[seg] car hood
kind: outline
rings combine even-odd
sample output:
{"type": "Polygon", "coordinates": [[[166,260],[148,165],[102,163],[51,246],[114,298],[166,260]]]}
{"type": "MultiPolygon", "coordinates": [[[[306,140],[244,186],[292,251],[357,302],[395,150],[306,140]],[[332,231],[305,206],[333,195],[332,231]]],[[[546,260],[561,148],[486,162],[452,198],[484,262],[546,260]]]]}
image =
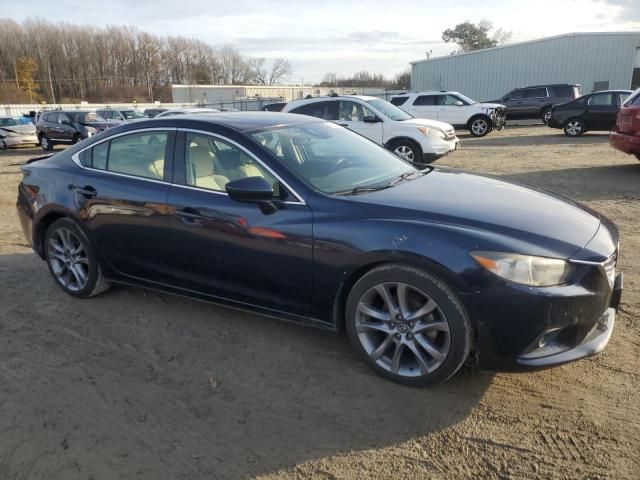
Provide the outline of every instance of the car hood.
{"type": "Polygon", "coordinates": [[[485,102],[481,102],[474,105],[484,108],[494,109],[501,108],[506,108],[504,104],[485,102]]]}
{"type": "Polygon", "coordinates": [[[444,132],[448,131],[453,129],[452,125],[441,121],[419,118],[411,118],[413,119],[403,120],[400,122],[404,125],[414,125],[417,127],[426,127],[438,129],[444,132]]]}
{"type": "Polygon", "coordinates": [[[0,127],[0,132],[8,132],[17,133],[23,135],[35,135],[36,131],[35,125],[32,124],[28,125],[16,125],[12,126],[0,127]]]}
{"type": "Polygon", "coordinates": [[[597,213],[568,199],[542,189],[483,175],[473,174],[458,170],[437,168],[417,179],[406,181],[391,188],[351,197],[367,210],[369,214],[382,215],[386,218],[415,220],[474,230],[476,239],[484,239],[489,243],[473,245],[472,248],[485,248],[490,244],[507,246],[518,253],[568,258],[583,248],[595,235],[600,225],[600,218],[597,213]]]}

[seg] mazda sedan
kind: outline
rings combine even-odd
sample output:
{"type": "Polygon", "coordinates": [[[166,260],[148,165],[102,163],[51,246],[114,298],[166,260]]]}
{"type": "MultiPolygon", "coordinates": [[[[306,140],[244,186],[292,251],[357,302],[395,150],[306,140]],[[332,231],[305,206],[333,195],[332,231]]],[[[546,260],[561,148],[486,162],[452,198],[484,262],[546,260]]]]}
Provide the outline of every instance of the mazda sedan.
{"type": "Polygon", "coordinates": [[[441,167],[420,170],[372,142],[331,122],[301,115],[259,112],[170,117],[133,123],[113,128],[49,157],[31,160],[24,168],[18,194],[18,211],[25,234],[61,289],[75,297],[91,297],[118,283],[167,291],[346,333],[360,357],[381,376],[413,387],[430,385],[449,379],[471,355],[483,368],[494,370],[524,370],[554,366],[592,355],[603,349],[611,336],[622,287],[622,274],[616,274],[618,231],[604,216],[549,192],[486,176],[441,167]]]}

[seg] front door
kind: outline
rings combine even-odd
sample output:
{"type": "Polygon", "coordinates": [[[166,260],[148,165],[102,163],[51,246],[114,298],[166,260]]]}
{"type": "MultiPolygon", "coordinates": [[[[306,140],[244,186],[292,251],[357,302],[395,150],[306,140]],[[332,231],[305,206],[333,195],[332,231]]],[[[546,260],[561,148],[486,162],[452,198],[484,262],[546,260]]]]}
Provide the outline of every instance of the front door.
{"type": "Polygon", "coordinates": [[[379,144],[383,143],[383,122],[367,107],[359,103],[351,101],[340,100],[338,110],[338,118],[337,123],[348,128],[353,131],[362,135],[379,144]]]}
{"type": "Polygon", "coordinates": [[[587,108],[585,114],[585,122],[588,128],[594,129],[609,130],[615,125],[616,117],[619,107],[619,95],[612,92],[604,92],[591,95],[587,103],[587,108]]]}
{"type": "Polygon", "coordinates": [[[171,161],[175,131],[154,129],[118,136],[97,144],[79,154],[80,160],[84,168],[77,173],[71,186],[82,219],[105,262],[120,274],[156,282],[167,283],[166,259],[170,238],[169,218],[167,214],[167,200],[170,188],[169,178],[172,170],[171,161]]]}
{"type": "Polygon", "coordinates": [[[196,132],[182,132],[176,150],[177,168],[168,203],[171,216],[172,237],[169,267],[174,273],[173,284],[180,288],[238,302],[301,315],[309,315],[311,311],[312,275],[312,214],[307,205],[284,186],[281,181],[245,148],[227,138],[196,132]],[[226,194],[225,185],[230,181],[259,175],[274,185],[274,201],[278,210],[265,214],[257,204],[235,202],[226,194]]]}
{"type": "Polygon", "coordinates": [[[466,125],[467,120],[465,103],[461,99],[454,95],[447,94],[443,94],[437,96],[438,112],[437,120],[456,126],[466,125]]]}

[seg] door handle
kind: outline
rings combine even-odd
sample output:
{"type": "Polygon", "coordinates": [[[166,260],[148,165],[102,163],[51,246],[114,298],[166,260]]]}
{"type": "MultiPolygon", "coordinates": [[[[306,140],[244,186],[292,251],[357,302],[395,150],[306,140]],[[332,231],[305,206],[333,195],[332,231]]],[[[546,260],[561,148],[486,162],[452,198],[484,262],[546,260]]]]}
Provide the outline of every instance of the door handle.
{"type": "Polygon", "coordinates": [[[181,210],[176,210],[175,214],[182,219],[183,223],[192,224],[201,224],[202,216],[199,211],[190,207],[186,207],[181,210]]]}
{"type": "Polygon", "coordinates": [[[95,188],[91,186],[87,186],[81,187],[82,186],[73,185],[71,188],[77,193],[80,195],[84,196],[86,198],[92,198],[96,196],[97,196],[97,192],[95,188]]]}

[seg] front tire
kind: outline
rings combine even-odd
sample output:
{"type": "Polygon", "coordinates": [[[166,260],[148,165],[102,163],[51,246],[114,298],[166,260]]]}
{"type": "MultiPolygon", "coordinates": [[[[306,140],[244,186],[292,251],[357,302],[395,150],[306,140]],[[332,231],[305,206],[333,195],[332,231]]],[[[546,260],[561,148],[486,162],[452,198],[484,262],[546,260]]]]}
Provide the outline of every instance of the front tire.
{"type": "Polygon", "coordinates": [[[388,264],[373,269],[363,276],[353,287],[348,297],[345,312],[345,325],[348,336],[355,349],[372,369],[382,376],[397,383],[417,387],[431,386],[447,380],[457,372],[468,357],[472,342],[470,322],[460,301],[450,287],[443,281],[425,270],[401,264],[388,264]]]}
{"type": "Polygon", "coordinates": [[[49,151],[53,150],[54,145],[47,136],[48,135],[44,134],[40,136],[40,145],[44,151],[49,151]]]}
{"type": "Polygon", "coordinates": [[[492,121],[486,116],[482,115],[472,118],[469,122],[469,131],[473,136],[478,137],[483,137],[487,135],[491,131],[492,127],[492,121]]]}
{"type": "Polygon", "coordinates": [[[51,224],[45,234],[44,242],[45,258],[50,271],[55,281],[67,294],[80,298],[86,298],[97,295],[108,289],[110,285],[104,278],[96,255],[91,243],[82,230],[71,220],[67,218],[62,218],[51,224]]]}
{"type": "Polygon", "coordinates": [[[410,140],[399,140],[392,143],[390,149],[393,153],[407,161],[414,164],[419,164],[423,163],[422,156],[422,151],[420,147],[414,142],[410,140]]]}
{"type": "Polygon", "coordinates": [[[565,122],[563,130],[566,136],[571,137],[577,137],[581,135],[586,131],[586,127],[585,122],[578,118],[571,118],[565,122]]]}
{"type": "Polygon", "coordinates": [[[551,120],[552,111],[551,107],[547,107],[542,110],[541,115],[541,119],[545,125],[548,125],[550,120],[551,120]]]}

